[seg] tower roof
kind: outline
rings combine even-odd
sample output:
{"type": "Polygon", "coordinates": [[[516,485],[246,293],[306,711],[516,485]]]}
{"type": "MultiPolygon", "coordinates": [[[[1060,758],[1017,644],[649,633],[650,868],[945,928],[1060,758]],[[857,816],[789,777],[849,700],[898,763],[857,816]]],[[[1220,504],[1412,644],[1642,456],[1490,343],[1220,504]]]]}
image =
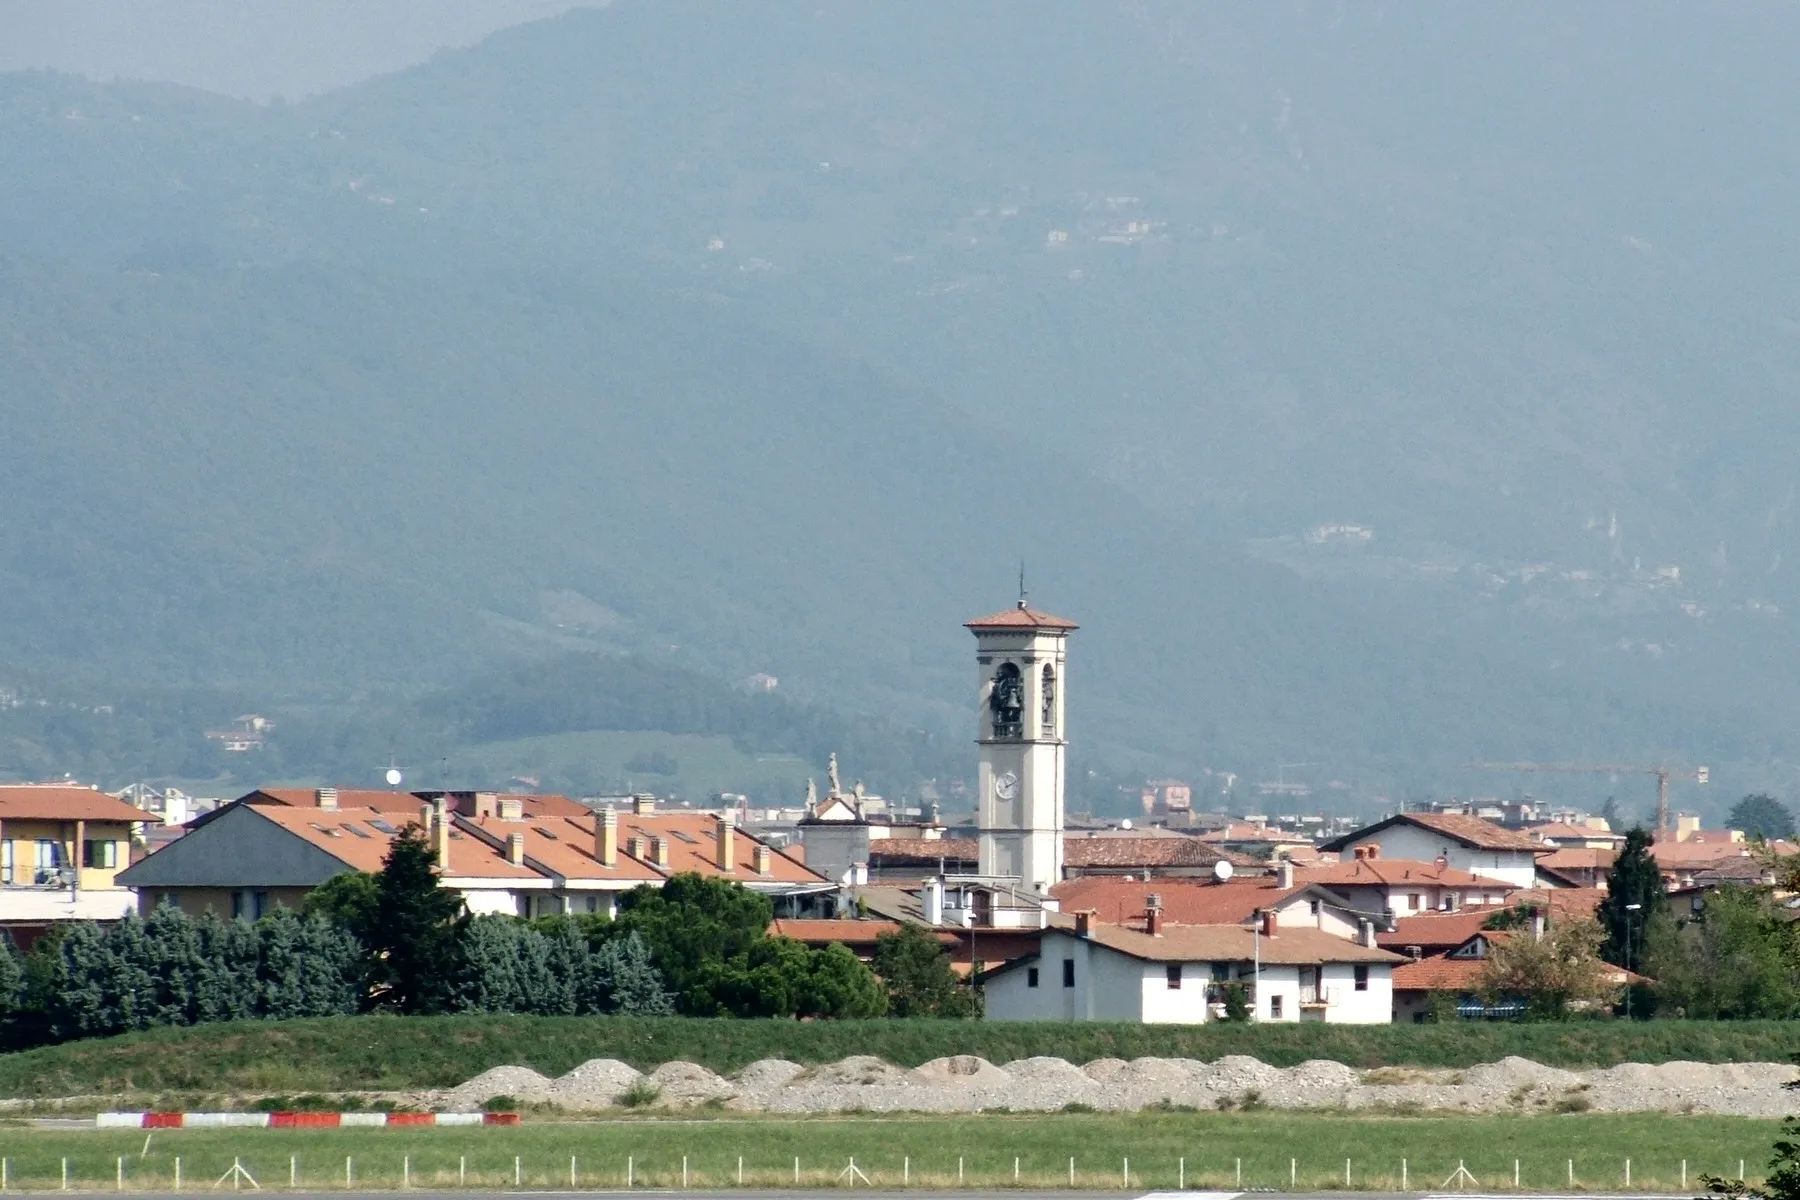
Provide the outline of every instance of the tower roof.
{"type": "Polygon", "coordinates": [[[1035,629],[1068,632],[1079,628],[1077,623],[1036,610],[1021,601],[1016,607],[966,622],[965,627],[973,631],[1035,629]]]}

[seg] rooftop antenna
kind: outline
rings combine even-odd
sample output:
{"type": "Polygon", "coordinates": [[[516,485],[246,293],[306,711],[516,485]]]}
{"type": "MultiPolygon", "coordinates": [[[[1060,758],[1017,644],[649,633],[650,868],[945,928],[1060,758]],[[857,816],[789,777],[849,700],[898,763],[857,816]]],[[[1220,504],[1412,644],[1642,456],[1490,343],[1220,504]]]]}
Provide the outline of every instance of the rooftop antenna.
{"type": "Polygon", "coordinates": [[[1018,608],[1024,611],[1028,606],[1028,594],[1025,581],[1025,563],[1023,557],[1021,557],[1019,569],[1019,591],[1018,608]]]}

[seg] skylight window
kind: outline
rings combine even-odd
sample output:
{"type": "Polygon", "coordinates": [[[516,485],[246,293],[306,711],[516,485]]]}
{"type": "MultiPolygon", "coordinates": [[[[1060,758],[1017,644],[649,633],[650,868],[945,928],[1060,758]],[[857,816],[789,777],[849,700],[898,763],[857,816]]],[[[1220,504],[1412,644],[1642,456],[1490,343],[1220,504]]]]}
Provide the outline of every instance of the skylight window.
{"type": "Polygon", "coordinates": [[[341,827],[353,835],[366,840],[371,840],[371,835],[350,822],[344,822],[341,827]]]}

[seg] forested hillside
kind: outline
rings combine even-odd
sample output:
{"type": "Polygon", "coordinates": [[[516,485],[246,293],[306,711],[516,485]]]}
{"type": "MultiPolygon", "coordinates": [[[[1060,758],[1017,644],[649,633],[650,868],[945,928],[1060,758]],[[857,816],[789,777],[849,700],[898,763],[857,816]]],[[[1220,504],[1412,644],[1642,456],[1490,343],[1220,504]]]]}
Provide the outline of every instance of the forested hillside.
{"type": "MultiPolygon", "coordinates": [[[[280,762],[297,774],[447,757],[489,736],[467,689],[496,675],[527,682],[507,737],[619,727],[529,665],[579,651],[665,664],[721,686],[765,670],[810,711],[935,747],[869,768],[890,792],[957,767],[969,678],[963,619],[1008,603],[1021,557],[1037,603],[1076,618],[1074,734],[1098,769],[1263,772],[1300,760],[1370,791],[1455,784],[1446,766],[1487,756],[1710,761],[1726,793],[1787,783],[1792,705],[1794,371],[1800,318],[1784,216],[1796,183],[1792,132],[1748,116],[1791,89],[1766,27],[1730,14],[1670,9],[1629,22],[1548,5],[1477,11],[1197,10],[1185,4],[737,5],[619,0],[299,104],[262,107],[174,88],[28,73],[0,76],[0,669],[91,704],[213,695],[217,721],[246,710],[328,711],[360,738],[280,762]],[[417,707],[439,687],[463,706],[417,707]]],[[[700,730],[815,761],[830,737],[769,736],[721,724],[700,730]]],[[[0,771],[56,759],[37,736],[0,771]]],[[[140,769],[177,774],[160,745],[140,769]]],[[[27,736],[0,712],[0,746],[27,736]]]]}

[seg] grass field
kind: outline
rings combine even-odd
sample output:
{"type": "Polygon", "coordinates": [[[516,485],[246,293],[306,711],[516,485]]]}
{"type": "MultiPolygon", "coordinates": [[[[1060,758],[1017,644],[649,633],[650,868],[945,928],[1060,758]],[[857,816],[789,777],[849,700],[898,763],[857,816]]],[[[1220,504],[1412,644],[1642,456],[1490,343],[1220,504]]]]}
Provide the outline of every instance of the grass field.
{"type": "Polygon", "coordinates": [[[1625,1159],[1631,1159],[1631,1190],[1680,1192],[1684,1158],[1690,1193],[1702,1171],[1736,1176],[1740,1157],[1751,1180],[1759,1179],[1777,1129],[1776,1122],[1701,1116],[1598,1115],[1408,1118],[1279,1113],[1220,1114],[1150,1113],[1018,1116],[792,1119],[723,1117],[679,1121],[648,1119],[465,1129],[233,1130],[62,1132],[0,1128],[0,1149],[11,1188],[60,1188],[65,1159],[72,1189],[113,1189],[122,1173],[128,1189],[172,1186],[178,1157],[184,1186],[210,1186],[239,1159],[264,1188],[289,1186],[290,1168],[299,1187],[343,1187],[347,1172],[358,1187],[428,1186],[509,1187],[527,1187],[569,1187],[572,1157],[577,1187],[636,1186],[682,1187],[701,1188],[736,1184],[741,1155],[746,1186],[794,1186],[797,1156],[800,1186],[832,1187],[851,1159],[875,1186],[1004,1187],[1019,1186],[1068,1187],[1070,1154],[1075,1154],[1075,1187],[1344,1188],[1347,1158],[1351,1190],[1437,1189],[1463,1162],[1483,1191],[1512,1191],[1515,1158],[1521,1192],[1566,1189],[1572,1159],[1576,1184],[1586,1190],[1625,1190],[1625,1159]]]}
{"type": "Polygon", "coordinates": [[[677,1058],[697,1062],[724,1073],[765,1057],[812,1063],[869,1053],[907,1067],[950,1054],[977,1054],[996,1062],[1053,1054],[1081,1063],[1103,1057],[1176,1056],[1213,1059],[1225,1054],[1250,1054],[1279,1066],[1325,1057],[1354,1065],[1467,1066],[1513,1054],[1564,1067],[1601,1066],[1628,1061],[1785,1061],[1800,1050],[1800,1022],[1581,1022],[1541,1025],[1463,1024],[1356,1027],[1323,1024],[1168,1026],[882,1020],[821,1022],[471,1016],[434,1018],[367,1017],[244,1023],[161,1030],[0,1055],[0,1096],[37,1097],[131,1093],[282,1093],[450,1087],[492,1066],[515,1063],[558,1075],[592,1057],[617,1057],[643,1070],[677,1058]]]}

